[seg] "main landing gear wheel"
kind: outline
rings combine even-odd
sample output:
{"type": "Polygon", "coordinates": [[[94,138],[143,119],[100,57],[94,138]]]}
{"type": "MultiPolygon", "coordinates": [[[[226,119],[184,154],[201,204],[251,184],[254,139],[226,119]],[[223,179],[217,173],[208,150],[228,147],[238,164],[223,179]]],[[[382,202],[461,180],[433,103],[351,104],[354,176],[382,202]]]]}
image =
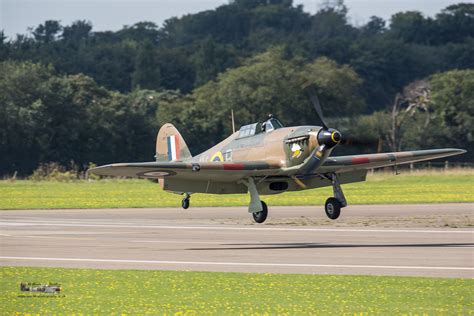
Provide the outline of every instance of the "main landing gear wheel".
{"type": "Polygon", "coordinates": [[[254,213],[252,213],[253,218],[255,222],[260,223],[266,222],[265,221],[268,215],[268,209],[266,203],[263,201],[261,201],[262,209],[262,211],[254,213]]]}
{"type": "Polygon", "coordinates": [[[190,205],[190,200],[189,196],[186,196],[186,197],[182,199],[182,208],[184,209],[188,209],[190,205]]]}
{"type": "Polygon", "coordinates": [[[328,198],[325,204],[325,210],[326,214],[330,219],[334,220],[338,218],[340,214],[340,212],[342,205],[340,201],[333,197],[329,198],[328,198]]]}

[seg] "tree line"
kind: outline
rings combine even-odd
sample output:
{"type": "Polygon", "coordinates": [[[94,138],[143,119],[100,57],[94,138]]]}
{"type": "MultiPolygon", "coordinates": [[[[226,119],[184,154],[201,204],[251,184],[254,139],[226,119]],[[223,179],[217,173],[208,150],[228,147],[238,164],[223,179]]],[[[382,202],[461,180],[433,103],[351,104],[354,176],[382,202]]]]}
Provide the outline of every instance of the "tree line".
{"type": "MultiPolygon", "coordinates": [[[[437,147],[457,147],[473,149],[474,81],[474,5],[466,3],[448,6],[432,19],[417,12],[401,12],[393,15],[389,24],[377,16],[358,28],[349,23],[346,8],[341,0],[328,1],[314,16],[305,12],[301,6],[294,6],[291,0],[236,0],[216,9],[169,19],[160,28],[152,22],[141,22],[114,32],[94,32],[91,22],[78,21],[64,27],[59,21],[48,21],[13,39],[0,35],[0,173],[7,174],[17,171],[27,175],[41,162],[55,161],[65,165],[73,161],[85,168],[89,162],[138,161],[152,160],[154,152],[153,142],[160,124],[170,121],[179,128],[195,154],[231,133],[230,110],[234,111],[238,125],[261,120],[269,113],[276,114],[286,125],[319,123],[302,90],[304,83],[316,84],[325,112],[342,132],[368,142],[381,141],[383,150],[437,147]]],[[[376,147],[358,146],[357,151],[374,151],[376,147]]],[[[352,148],[340,148],[340,153],[353,152],[352,148]]]]}

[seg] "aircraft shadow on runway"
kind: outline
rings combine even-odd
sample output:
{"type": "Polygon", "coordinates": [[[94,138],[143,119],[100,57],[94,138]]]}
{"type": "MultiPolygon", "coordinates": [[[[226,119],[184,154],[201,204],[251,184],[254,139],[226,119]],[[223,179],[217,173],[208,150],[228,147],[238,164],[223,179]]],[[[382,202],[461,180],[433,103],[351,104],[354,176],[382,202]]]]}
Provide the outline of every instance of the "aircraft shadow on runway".
{"type": "Polygon", "coordinates": [[[222,244],[222,246],[233,246],[231,247],[224,247],[190,248],[185,250],[263,250],[286,249],[323,249],[352,248],[440,248],[449,247],[470,248],[474,247],[474,243],[431,243],[399,244],[339,244],[317,243],[244,243],[240,244],[222,244]]]}

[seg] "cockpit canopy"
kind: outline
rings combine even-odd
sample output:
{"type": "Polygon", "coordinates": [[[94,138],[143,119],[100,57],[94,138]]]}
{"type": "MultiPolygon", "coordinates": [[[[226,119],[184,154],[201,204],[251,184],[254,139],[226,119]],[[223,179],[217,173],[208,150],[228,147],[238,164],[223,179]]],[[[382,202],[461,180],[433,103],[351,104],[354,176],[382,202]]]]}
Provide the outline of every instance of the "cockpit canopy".
{"type": "Polygon", "coordinates": [[[262,124],[262,130],[267,133],[272,131],[276,129],[282,128],[284,127],[281,122],[277,119],[272,117],[263,123],[262,124]]]}
{"type": "Polygon", "coordinates": [[[262,123],[259,122],[247,125],[242,126],[239,130],[239,134],[237,138],[242,138],[256,135],[262,133],[268,133],[276,129],[282,128],[284,127],[278,119],[271,117],[269,119],[262,123]]]}

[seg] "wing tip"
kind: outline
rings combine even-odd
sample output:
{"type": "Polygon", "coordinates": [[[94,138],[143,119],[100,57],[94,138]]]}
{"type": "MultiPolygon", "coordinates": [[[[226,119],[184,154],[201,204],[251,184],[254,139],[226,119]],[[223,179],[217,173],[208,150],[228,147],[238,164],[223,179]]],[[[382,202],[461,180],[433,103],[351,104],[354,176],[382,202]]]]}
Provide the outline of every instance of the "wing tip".
{"type": "Polygon", "coordinates": [[[105,176],[110,175],[106,173],[106,171],[112,168],[122,166],[126,164],[121,163],[117,163],[115,164],[110,164],[99,166],[92,168],[91,168],[86,171],[87,175],[89,173],[100,176],[105,176]]]}
{"type": "Polygon", "coordinates": [[[453,155],[458,155],[462,154],[467,153],[467,150],[463,149],[455,148],[447,148],[443,150],[447,153],[451,153],[453,155]]]}
{"type": "Polygon", "coordinates": [[[92,174],[99,176],[104,175],[100,173],[103,171],[105,167],[107,167],[110,165],[102,165],[104,166],[100,166],[88,169],[86,172],[87,175],[92,174]]]}

